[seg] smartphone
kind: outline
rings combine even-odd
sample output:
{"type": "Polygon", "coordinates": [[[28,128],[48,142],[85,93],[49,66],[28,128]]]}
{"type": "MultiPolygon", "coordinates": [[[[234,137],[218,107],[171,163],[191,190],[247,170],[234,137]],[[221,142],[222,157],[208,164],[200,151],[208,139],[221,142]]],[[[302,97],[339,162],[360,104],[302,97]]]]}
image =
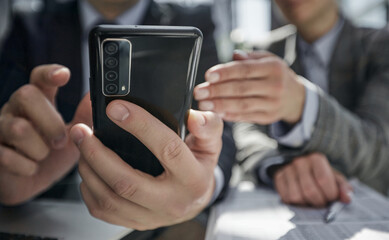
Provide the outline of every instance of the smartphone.
{"type": "Polygon", "coordinates": [[[163,172],[163,168],[156,157],[138,139],[115,124],[106,116],[106,107],[112,101],[118,99],[129,101],[138,105],[146,110],[174,131],[183,139],[185,138],[187,117],[191,104],[203,36],[199,29],[192,27],[146,26],[133,26],[99,25],[92,30],[89,35],[90,81],[90,88],[93,117],[93,131],[103,144],[114,151],[124,160],[133,167],[154,176],[158,176],[163,172]]]}

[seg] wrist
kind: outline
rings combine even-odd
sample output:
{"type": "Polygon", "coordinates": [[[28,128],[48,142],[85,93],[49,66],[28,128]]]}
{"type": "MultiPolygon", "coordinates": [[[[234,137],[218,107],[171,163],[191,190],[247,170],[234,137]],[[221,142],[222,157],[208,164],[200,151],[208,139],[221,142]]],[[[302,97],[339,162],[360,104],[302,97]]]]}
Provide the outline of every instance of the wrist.
{"type": "Polygon", "coordinates": [[[287,104],[288,111],[285,115],[281,120],[291,125],[295,125],[297,123],[301,120],[303,114],[306,95],[306,90],[304,85],[302,81],[296,75],[296,88],[295,93],[288,102],[291,104],[287,104]]]}

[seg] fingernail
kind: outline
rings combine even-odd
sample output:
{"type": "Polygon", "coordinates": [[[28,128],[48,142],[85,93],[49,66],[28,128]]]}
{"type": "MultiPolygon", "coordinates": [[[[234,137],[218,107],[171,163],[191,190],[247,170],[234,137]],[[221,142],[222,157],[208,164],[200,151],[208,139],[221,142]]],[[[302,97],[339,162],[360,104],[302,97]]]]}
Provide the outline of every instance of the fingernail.
{"type": "Polygon", "coordinates": [[[199,125],[201,126],[205,126],[206,124],[206,120],[204,116],[202,115],[198,115],[197,120],[199,125]]]}
{"type": "Polygon", "coordinates": [[[64,147],[65,146],[67,142],[67,138],[66,134],[64,134],[52,140],[52,146],[57,149],[60,148],[64,147]]]}
{"type": "Polygon", "coordinates": [[[206,99],[210,94],[209,90],[204,88],[202,88],[198,89],[195,93],[195,99],[198,100],[206,99]]]}
{"type": "Polygon", "coordinates": [[[55,69],[50,73],[51,78],[53,76],[55,76],[63,72],[67,71],[67,69],[63,67],[59,67],[55,69]]]}
{"type": "Polygon", "coordinates": [[[244,58],[248,58],[249,57],[248,53],[242,50],[238,49],[236,49],[235,51],[234,49],[234,54],[240,55],[240,56],[244,58]]]}
{"type": "Polygon", "coordinates": [[[215,72],[212,72],[206,75],[208,76],[206,77],[208,82],[213,83],[214,83],[220,80],[220,74],[215,72]]]}
{"type": "Polygon", "coordinates": [[[82,130],[78,129],[74,129],[71,134],[72,141],[77,145],[79,146],[82,142],[85,136],[82,130]]]}
{"type": "Polygon", "coordinates": [[[199,103],[199,108],[202,110],[213,110],[214,108],[214,103],[211,101],[203,101],[199,103]]]}
{"type": "Polygon", "coordinates": [[[128,118],[129,114],[129,110],[126,107],[121,104],[115,104],[109,108],[107,114],[113,119],[117,121],[123,121],[128,118]]]}

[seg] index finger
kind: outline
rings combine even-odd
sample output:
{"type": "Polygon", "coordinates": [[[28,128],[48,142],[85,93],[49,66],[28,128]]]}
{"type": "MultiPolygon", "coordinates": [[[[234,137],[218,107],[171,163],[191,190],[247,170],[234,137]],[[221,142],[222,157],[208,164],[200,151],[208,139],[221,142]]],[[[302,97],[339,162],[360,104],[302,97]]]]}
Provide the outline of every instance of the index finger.
{"type": "Polygon", "coordinates": [[[13,115],[28,119],[33,125],[49,142],[56,149],[60,149],[66,145],[67,141],[67,133],[64,121],[61,116],[54,107],[37,87],[31,84],[26,84],[15,92],[11,97],[9,101],[8,109],[13,115]]]}
{"type": "Polygon", "coordinates": [[[198,163],[189,149],[176,133],[145,110],[138,106],[126,101],[118,100],[110,103],[107,108],[107,116],[116,124],[133,135],[145,145],[159,160],[165,170],[171,172],[180,179],[186,179],[191,172],[198,167],[198,163]]]}
{"type": "Polygon", "coordinates": [[[33,69],[30,76],[30,83],[33,84],[39,88],[49,100],[53,102],[57,91],[59,87],[63,86],[67,83],[70,78],[70,73],[69,69],[61,65],[55,64],[48,65],[41,65],[33,69]]]}
{"type": "MultiPolygon", "coordinates": [[[[153,193],[157,191],[159,184],[149,176],[138,171],[133,168],[124,161],[116,154],[111,150],[103,145],[93,134],[90,128],[83,124],[78,124],[72,127],[70,134],[73,140],[78,146],[83,157],[83,158],[98,176],[118,195],[143,206],[150,206],[155,200],[153,197],[153,193]]],[[[85,175],[83,169],[79,168],[80,174],[85,175]]]]}
{"type": "Polygon", "coordinates": [[[264,78],[268,76],[273,69],[278,70],[273,68],[277,66],[276,57],[265,57],[260,59],[250,59],[230,62],[225,64],[220,64],[213,67],[208,70],[205,75],[206,80],[211,83],[221,82],[231,80],[237,80],[241,79],[245,80],[255,78],[264,78]]]}
{"type": "Polygon", "coordinates": [[[348,183],[347,179],[340,173],[335,170],[334,173],[336,180],[337,184],[339,187],[340,192],[339,197],[340,201],[346,203],[350,203],[352,200],[353,190],[352,186],[348,183]]]}

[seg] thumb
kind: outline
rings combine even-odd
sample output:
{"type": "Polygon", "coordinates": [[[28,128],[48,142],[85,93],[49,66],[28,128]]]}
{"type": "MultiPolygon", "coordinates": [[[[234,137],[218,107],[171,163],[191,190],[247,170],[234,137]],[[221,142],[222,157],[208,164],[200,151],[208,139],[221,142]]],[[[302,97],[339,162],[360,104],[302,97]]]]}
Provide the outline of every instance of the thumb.
{"type": "Polygon", "coordinates": [[[260,59],[266,57],[274,56],[275,55],[271,53],[266,51],[260,51],[246,52],[242,50],[235,50],[233,56],[233,60],[239,61],[241,60],[256,59],[260,59]]]}
{"type": "Polygon", "coordinates": [[[342,202],[346,203],[350,203],[352,199],[351,200],[352,191],[352,187],[348,182],[346,178],[341,174],[337,172],[335,172],[335,177],[337,184],[339,187],[339,200],[342,202]]]}
{"type": "Polygon", "coordinates": [[[49,100],[54,103],[55,96],[59,87],[66,85],[70,78],[70,70],[62,65],[54,64],[48,65],[41,65],[33,69],[30,76],[30,83],[38,87],[49,100]]]}
{"type": "Polygon", "coordinates": [[[220,117],[216,114],[212,112],[204,112],[200,111],[190,110],[187,126],[191,134],[186,138],[186,143],[198,159],[201,158],[209,158],[211,154],[217,160],[221,151],[222,143],[223,122],[220,117]]]}
{"type": "Polygon", "coordinates": [[[76,112],[71,123],[71,127],[72,126],[78,123],[83,123],[89,126],[90,127],[92,127],[92,110],[90,98],[90,93],[87,93],[83,98],[79,104],[77,108],[76,112]]]}

